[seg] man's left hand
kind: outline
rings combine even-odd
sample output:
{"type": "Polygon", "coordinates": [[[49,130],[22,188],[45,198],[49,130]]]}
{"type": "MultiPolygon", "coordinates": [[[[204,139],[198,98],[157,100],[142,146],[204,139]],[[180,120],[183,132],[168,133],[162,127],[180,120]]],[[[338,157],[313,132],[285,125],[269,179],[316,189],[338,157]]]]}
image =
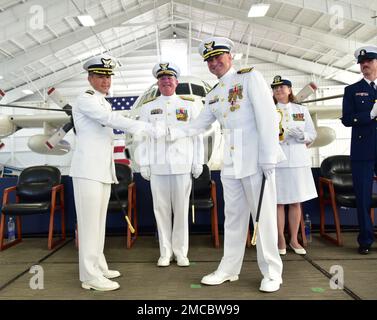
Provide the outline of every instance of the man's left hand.
{"type": "Polygon", "coordinates": [[[203,169],[203,165],[199,165],[195,164],[197,165],[192,165],[192,169],[191,171],[192,173],[194,178],[197,179],[202,173],[203,169]]]}

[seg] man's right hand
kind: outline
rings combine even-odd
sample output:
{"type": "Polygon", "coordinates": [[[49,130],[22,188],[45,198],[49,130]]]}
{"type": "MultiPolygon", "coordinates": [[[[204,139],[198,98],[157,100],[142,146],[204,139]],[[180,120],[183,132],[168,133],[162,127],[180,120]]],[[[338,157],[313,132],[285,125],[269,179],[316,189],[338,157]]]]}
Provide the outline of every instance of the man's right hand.
{"type": "Polygon", "coordinates": [[[143,178],[148,181],[150,181],[151,172],[150,171],[150,167],[148,166],[142,166],[140,169],[140,173],[143,178]]]}
{"type": "Polygon", "coordinates": [[[370,113],[371,119],[374,119],[377,115],[377,103],[376,101],[370,113]]]}
{"type": "Polygon", "coordinates": [[[267,180],[270,176],[274,173],[276,165],[274,164],[263,164],[265,165],[261,165],[261,168],[264,175],[267,180]]]}

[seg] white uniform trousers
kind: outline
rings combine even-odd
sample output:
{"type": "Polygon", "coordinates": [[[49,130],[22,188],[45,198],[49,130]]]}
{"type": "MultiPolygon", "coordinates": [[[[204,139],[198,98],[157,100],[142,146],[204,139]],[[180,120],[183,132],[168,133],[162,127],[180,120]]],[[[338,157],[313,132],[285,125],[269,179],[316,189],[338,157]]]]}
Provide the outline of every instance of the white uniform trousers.
{"type": "Polygon", "coordinates": [[[72,177],[73,183],[77,220],[79,243],[79,271],[80,281],[84,282],[103,277],[103,272],[108,270],[107,263],[103,252],[104,250],[106,222],[107,211],[111,189],[111,184],[100,182],[83,178],[78,178],[72,177]]]}
{"type": "Polygon", "coordinates": [[[188,172],[187,174],[161,175],[151,175],[150,182],[153,200],[154,215],[156,219],[158,231],[160,251],[160,256],[165,257],[170,257],[173,255],[187,257],[189,242],[188,212],[189,208],[189,200],[192,182],[191,176],[188,172]],[[174,216],[172,223],[172,211],[174,216]]]}
{"type": "MultiPolygon", "coordinates": [[[[259,171],[257,174],[240,179],[236,179],[222,176],[221,179],[224,191],[225,212],[224,231],[224,254],[217,270],[219,270],[231,275],[238,275],[241,269],[244,255],[250,216],[251,211],[253,222],[255,223],[262,179],[262,175],[259,171]]],[[[278,238],[277,229],[277,211],[276,198],[275,175],[273,174],[266,180],[262,205],[260,214],[256,245],[258,265],[263,276],[275,280],[281,281],[283,265],[278,250],[277,242],[278,238]]]]}

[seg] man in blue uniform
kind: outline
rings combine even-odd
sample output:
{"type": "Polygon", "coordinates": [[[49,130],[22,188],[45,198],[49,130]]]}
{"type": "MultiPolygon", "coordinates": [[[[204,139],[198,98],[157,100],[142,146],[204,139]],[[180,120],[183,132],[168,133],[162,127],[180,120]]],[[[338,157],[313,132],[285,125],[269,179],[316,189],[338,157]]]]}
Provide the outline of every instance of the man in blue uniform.
{"type": "Polygon", "coordinates": [[[362,80],[346,87],[343,100],[343,108],[342,123],[347,127],[352,127],[351,148],[351,161],[353,181],[356,198],[359,227],[360,228],[358,239],[359,247],[358,252],[361,254],[368,254],[374,239],[373,225],[369,214],[370,210],[373,180],[373,176],[377,169],[377,102],[376,104],[377,94],[376,88],[377,80],[377,46],[365,46],[355,50],[355,57],[360,65],[360,69],[364,77],[362,80]]]}

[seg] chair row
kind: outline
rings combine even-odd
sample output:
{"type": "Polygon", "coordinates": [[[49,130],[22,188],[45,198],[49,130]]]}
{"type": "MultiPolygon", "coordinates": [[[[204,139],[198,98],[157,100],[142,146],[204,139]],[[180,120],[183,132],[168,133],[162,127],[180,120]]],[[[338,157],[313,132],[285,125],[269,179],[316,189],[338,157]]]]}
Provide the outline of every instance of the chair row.
{"type": "MultiPolygon", "coordinates": [[[[24,169],[21,173],[18,179],[17,185],[5,189],[4,191],[0,222],[0,251],[8,248],[22,241],[21,218],[24,216],[36,214],[49,214],[50,218],[48,236],[48,249],[52,249],[61,243],[66,239],[65,213],[64,206],[64,186],[61,182],[61,173],[56,167],[50,166],[35,166],[24,169]],[[9,242],[5,242],[5,236],[6,216],[16,216],[16,222],[17,238],[13,241],[9,242]],[[61,229],[60,239],[54,241],[54,221],[57,213],[60,213],[61,229]],[[11,195],[15,194],[15,201],[11,202],[11,195]]],[[[120,212],[127,215],[128,219],[135,229],[133,234],[126,224],[126,244],[127,248],[131,248],[138,235],[137,207],[136,206],[136,187],[133,179],[133,175],[130,167],[121,163],[116,163],[116,174],[120,184],[112,184],[108,212],[120,212]]],[[[211,215],[211,230],[214,247],[218,248],[220,246],[219,241],[218,220],[216,190],[216,183],[211,179],[209,167],[205,165],[201,177],[194,179],[194,197],[190,197],[190,208],[193,204],[198,210],[209,210],[211,215]]]]}
{"type": "MultiPolygon", "coordinates": [[[[35,166],[24,169],[20,175],[16,186],[6,188],[4,191],[0,222],[0,251],[10,247],[22,241],[21,216],[37,214],[49,214],[48,248],[52,249],[66,239],[64,200],[64,187],[61,183],[61,173],[56,167],[48,166],[35,166]],[[5,216],[16,216],[16,224],[17,236],[16,240],[6,244],[4,239],[6,222],[5,216]],[[54,241],[54,226],[55,216],[60,211],[61,232],[60,238],[54,241]],[[15,203],[10,201],[12,194],[15,194],[15,203]]],[[[350,156],[332,156],[324,160],[321,165],[321,175],[318,186],[319,190],[320,218],[320,235],[326,239],[340,246],[343,244],[338,207],[345,207],[356,208],[356,199],[353,189],[350,156]],[[326,229],[326,205],[331,205],[335,228],[335,238],[326,229]]],[[[133,234],[126,225],[126,248],[131,248],[138,235],[136,196],[136,188],[130,167],[124,164],[116,163],[116,173],[120,184],[113,184],[109,205],[109,211],[126,213],[129,220],[136,230],[133,234]]],[[[211,215],[211,230],[214,248],[220,247],[219,240],[216,185],[211,179],[209,167],[204,165],[203,173],[198,179],[194,179],[194,198],[190,197],[190,208],[193,204],[198,210],[209,210],[211,215]]],[[[372,194],[371,218],[374,223],[374,210],[377,206],[377,194],[372,194]]],[[[301,219],[301,232],[304,246],[306,245],[303,219],[301,219]]],[[[246,243],[250,243],[250,234],[246,243]]]]}

